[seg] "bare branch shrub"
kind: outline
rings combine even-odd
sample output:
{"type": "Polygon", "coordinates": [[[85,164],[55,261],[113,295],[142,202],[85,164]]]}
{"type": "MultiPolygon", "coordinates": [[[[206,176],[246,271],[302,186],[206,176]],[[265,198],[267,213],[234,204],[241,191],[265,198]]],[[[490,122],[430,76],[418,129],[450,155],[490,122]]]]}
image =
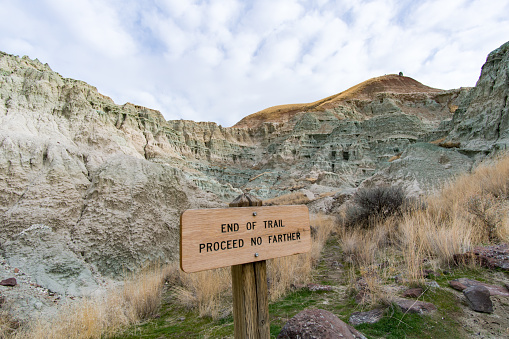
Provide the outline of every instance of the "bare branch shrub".
{"type": "Polygon", "coordinates": [[[405,205],[408,201],[406,194],[403,188],[399,186],[379,186],[370,188],[362,188],[357,191],[353,197],[353,205],[347,209],[344,218],[343,223],[346,227],[372,228],[377,221],[384,221],[389,217],[395,215],[400,215],[405,205]]]}
{"type": "Polygon", "coordinates": [[[498,241],[497,229],[502,220],[500,213],[500,208],[497,203],[496,199],[489,195],[477,196],[477,195],[470,198],[467,203],[467,211],[475,216],[477,220],[481,223],[482,230],[487,233],[489,241],[498,241]]]}

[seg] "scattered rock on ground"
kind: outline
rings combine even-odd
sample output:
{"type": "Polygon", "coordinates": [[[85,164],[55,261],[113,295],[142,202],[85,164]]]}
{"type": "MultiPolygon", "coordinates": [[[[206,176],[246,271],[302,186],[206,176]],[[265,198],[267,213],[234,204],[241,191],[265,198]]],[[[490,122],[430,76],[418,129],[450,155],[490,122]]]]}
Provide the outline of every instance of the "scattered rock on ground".
{"type": "Polygon", "coordinates": [[[381,319],[382,319],[384,311],[383,309],[373,309],[373,310],[366,312],[353,312],[349,319],[349,323],[354,326],[356,326],[364,323],[368,323],[372,324],[377,322],[381,319]]]}
{"type": "Polygon", "coordinates": [[[320,309],[306,309],[297,314],[286,323],[277,338],[282,339],[311,338],[331,339],[336,338],[342,338],[353,339],[360,338],[362,339],[367,338],[361,333],[342,321],[332,313],[328,311],[320,309]]]}
{"type": "Polygon", "coordinates": [[[3,286],[16,286],[17,284],[17,282],[15,278],[7,278],[7,279],[0,281],[0,285],[3,286]]]}
{"type": "Polygon", "coordinates": [[[459,291],[462,291],[468,287],[458,281],[460,280],[456,279],[449,282],[450,287],[451,287],[459,291]]]}
{"type": "Polygon", "coordinates": [[[370,301],[370,295],[366,291],[362,290],[355,296],[355,301],[357,304],[361,304],[366,303],[370,301]]]}
{"type": "Polygon", "coordinates": [[[484,267],[492,269],[496,268],[504,270],[509,272],[509,244],[505,244],[495,245],[492,246],[478,247],[471,251],[461,254],[455,254],[453,257],[456,264],[469,263],[477,263],[484,267]]]}
{"type": "Polygon", "coordinates": [[[492,285],[474,280],[466,278],[460,278],[450,281],[449,283],[451,287],[457,290],[462,291],[469,287],[478,286],[482,286],[486,287],[489,291],[491,296],[496,295],[502,296],[509,297],[509,289],[501,286],[492,285]]]}
{"type": "Polygon", "coordinates": [[[402,297],[407,298],[416,298],[420,297],[423,293],[423,289],[421,288],[412,288],[403,292],[402,297]]]}
{"type": "Polygon", "coordinates": [[[308,284],[307,287],[310,291],[314,292],[319,291],[332,291],[332,286],[328,285],[324,285],[314,284],[310,283],[312,284],[308,284]]]}
{"type": "Polygon", "coordinates": [[[429,287],[430,288],[440,288],[440,286],[436,281],[432,280],[432,281],[425,282],[425,285],[429,287]]]}
{"type": "Polygon", "coordinates": [[[477,285],[466,288],[463,292],[465,296],[469,306],[471,309],[477,312],[489,313],[493,313],[493,306],[492,302],[490,298],[490,292],[485,286],[477,285]]]}
{"type": "Polygon", "coordinates": [[[399,306],[404,313],[420,313],[418,314],[429,313],[434,311],[437,309],[436,306],[431,303],[414,300],[401,299],[397,299],[394,301],[397,306],[399,306]]]}
{"type": "Polygon", "coordinates": [[[425,269],[421,271],[421,276],[425,278],[436,277],[440,276],[442,274],[439,272],[437,272],[430,269],[425,269]]]}

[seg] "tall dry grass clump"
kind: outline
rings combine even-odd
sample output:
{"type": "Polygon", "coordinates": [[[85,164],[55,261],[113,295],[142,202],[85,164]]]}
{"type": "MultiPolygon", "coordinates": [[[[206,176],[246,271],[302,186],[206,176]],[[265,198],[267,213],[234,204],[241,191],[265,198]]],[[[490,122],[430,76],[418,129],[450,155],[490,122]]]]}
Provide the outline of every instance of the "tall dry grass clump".
{"type": "Polygon", "coordinates": [[[312,245],[310,253],[311,257],[310,258],[313,262],[311,263],[315,264],[319,259],[324,246],[329,238],[332,232],[336,230],[337,226],[336,223],[335,218],[322,214],[312,214],[310,217],[310,222],[312,229],[312,245]]]}
{"type": "Polygon", "coordinates": [[[488,242],[508,241],[509,230],[507,220],[509,208],[508,200],[509,196],[509,156],[505,155],[483,163],[470,174],[465,174],[444,187],[440,194],[428,198],[427,202],[430,215],[435,219],[441,220],[443,224],[458,225],[462,224],[470,229],[472,243],[476,244],[488,242]]]}
{"type": "Polygon", "coordinates": [[[341,226],[338,232],[338,240],[342,248],[345,259],[355,265],[366,266],[372,265],[383,253],[385,248],[394,242],[398,222],[402,214],[408,203],[404,190],[400,187],[382,186],[359,189],[338,219],[338,221],[341,226]]]}
{"type": "Polygon", "coordinates": [[[267,274],[269,282],[269,300],[276,300],[285,295],[292,285],[306,283],[310,281],[311,277],[312,263],[313,261],[310,252],[296,255],[281,257],[269,260],[267,264],[267,274]]]}
{"type": "Polygon", "coordinates": [[[5,336],[5,338],[38,339],[102,338],[116,333],[126,326],[154,315],[159,309],[164,283],[168,271],[162,268],[153,267],[142,269],[138,274],[129,276],[121,287],[111,290],[97,297],[83,298],[76,302],[69,302],[61,307],[55,317],[50,319],[38,319],[24,328],[5,336]]]}
{"type": "Polygon", "coordinates": [[[509,240],[508,214],[509,210],[508,198],[509,166],[509,157],[506,156],[484,162],[471,173],[462,175],[443,187],[437,194],[428,196],[423,199],[424,208],[414,209],[404,215],[398,227],[399,242],[409,272],[413,280],[420,274],[423,259],[433,262],[439,266],[450,266],[453,262],[453,255],[466,252],[476,245],[505,241],[509,240]]]}
{"type": "Polygon", "coordinates": [[[428,209],[424,210],[419,210],[405,214],[400,223],[398,231],[399,237],[399,245],[406,258],[410,258],[415,253],[420,253],[420,259],[425,258],[434,258],[440,261],[440,263],[448,265],[452,263],[454,254],[463,253],[472,247],[476,240],[475,234],[472,228],[468,226],[463,217],[455,215],[452,210],[447,219],[443,219],[440,213],[438,215],[428,209]]]}
{"type": "Polygon", "coordinates": [[[338,232],[338,239],[345,259],[359,269],[364,281],[368,281],[374,276],[380,276],[384,274],[380,267],[387,267],[387,263],[391,263],[393,272],[399,272],[408,283],[423,284],[423,270],[448,267],[454,262],[453,258],[454,254],[464,253],[476,245],[509,241],[509,155],[483,163],[470,174],[463,175],[443,187],[440,191],[416,201],[405,200],[397,189],[382,187],[361,189],[345,208],[342,215],[338,219],[341,227],[338,232]],[[365,272],[371,272],[369,277],[365,272]]]}
{"type": "Polygon", "coordinates": [[[173,286],[171,290],[173,296],[178,303],[189,308],[196,308],[200,316],[209,316],[216,319],[231,311],[231,271],[229,267],[210,270],[194,273],[184,273],[176,263],[171,267],[173,280],[169,282],[173,286]]]}
{"type": "Polygon", "coordinates": [[[11,315],[6,311],[0,309],[0,338],[6,338],[13,337],[14,335],[17,331],[20,325],[17,321],[13,319],[11,315]]]}
{"type": "Polygon", "coordinates": [[[309,202],[310,202],[310,200],[307,195],[301,192],[294,192],[286,194],[280,196],[265,200],[264,201],[264,206],[279,205],[296,205],[305,204],[309,202]]]}

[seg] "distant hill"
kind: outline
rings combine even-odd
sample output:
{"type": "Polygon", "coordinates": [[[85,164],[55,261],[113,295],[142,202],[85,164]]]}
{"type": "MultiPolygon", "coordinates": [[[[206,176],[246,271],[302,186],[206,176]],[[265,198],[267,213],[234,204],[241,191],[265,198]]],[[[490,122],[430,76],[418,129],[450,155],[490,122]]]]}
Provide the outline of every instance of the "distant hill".
{"type": "Polygon", "coordinates": [[[252,114],[244,118],[232,127],[255,127],[264,122],[286,122],[298,112],[317,111],[321,111],[332,108],[343,102],[351,100],[373,100],[376,94],[383,93],[408,94],[423,93],[438,93],[443,91],[423,84],[410,77],[389,74],[367,80],[348,89],[342,92],[311,103],[290,104],[274,106],[252,114]]]}

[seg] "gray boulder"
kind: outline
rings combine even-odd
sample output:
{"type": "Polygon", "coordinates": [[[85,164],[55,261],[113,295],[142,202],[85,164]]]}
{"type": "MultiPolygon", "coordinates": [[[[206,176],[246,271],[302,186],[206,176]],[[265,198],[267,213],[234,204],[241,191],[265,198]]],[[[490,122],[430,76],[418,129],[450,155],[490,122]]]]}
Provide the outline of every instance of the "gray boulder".
{"type": "Polygon", "coordinates": [[[477,312],[488,313],[493,313],[493,304],[490,298],[490,291],[485,286],[475,285],[477,286],[472,286],[465,289],[463,293],[466,298],[468,304],[471,309],[477,312]]]}
{"type": "Polygon", "coordinates": [[[373,309],[373,310],[365,312],[353,312],[349,319],[349,323],[354,326],[356,326],[365,323],[373,324],[381,320],[383,316],[384,310],[382,309],[373,309]]]}
{"type": "Polygon", "coordinates": [[[416,313],[421,314],[430,313],[436,311],[436,306],[431,303],[415,300],[399,299],[397,299],[393,302],[405,313],[416,313]]]}

